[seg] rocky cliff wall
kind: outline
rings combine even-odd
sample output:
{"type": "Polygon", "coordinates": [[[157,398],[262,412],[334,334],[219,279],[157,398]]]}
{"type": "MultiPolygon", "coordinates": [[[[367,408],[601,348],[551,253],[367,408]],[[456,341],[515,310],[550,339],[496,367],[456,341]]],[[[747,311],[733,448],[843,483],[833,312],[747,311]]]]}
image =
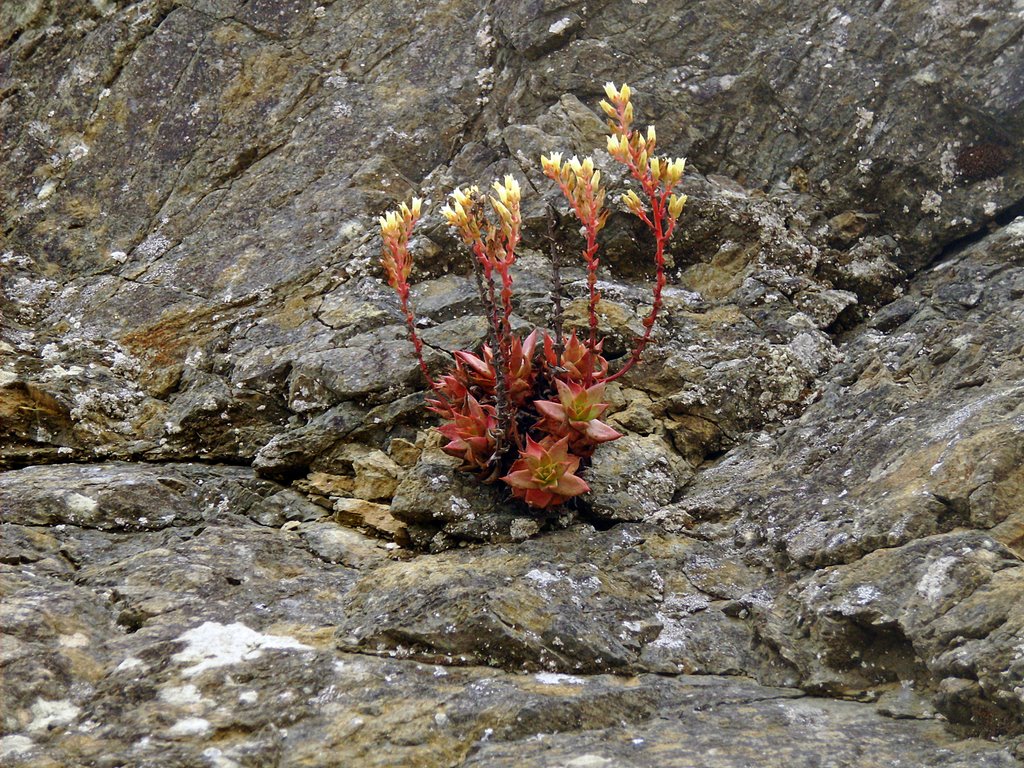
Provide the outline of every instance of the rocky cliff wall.
{"type": "MultiPolygon", "coordinates": [[[[1011,766],[1024,726],[1024,383],[1024,11],[1019,2],[690,3],[679,0],[446,2],[271,0],[21,0],[0,6],[0,634],[0,763],[37,766],[461,765],[684,766],[1011,766]],[[558,197],[538,168],[541,152],[591,153],[609,168],[596,102],[605,81],[629,82],[668,154],[687,156],[689,205],[673,248],[665,316],[646,361],[615,390],[613,425],[629,436],[601,449],[590,471],[590,503],[542,520],[455,475],[435,444],[397,304],[381,281],[373,216],[415,193],[427,198],[414,297],[432,350],[474,345],[484,336],[467,261],[437,211],[451,187],[511,172],[524,183],[526,240],[517,282],[522,324],[547,322],[546,204],[558,197]]],[[[603,329],[620,355],[650,297],[648,244],[623,213],[606,228],[603,329]]],[[[583,270],[565,271],[569,322],[582,322],[583,270]]],[[[568,224],[557,235],[569,255],[577,235],[568,224]]]]}

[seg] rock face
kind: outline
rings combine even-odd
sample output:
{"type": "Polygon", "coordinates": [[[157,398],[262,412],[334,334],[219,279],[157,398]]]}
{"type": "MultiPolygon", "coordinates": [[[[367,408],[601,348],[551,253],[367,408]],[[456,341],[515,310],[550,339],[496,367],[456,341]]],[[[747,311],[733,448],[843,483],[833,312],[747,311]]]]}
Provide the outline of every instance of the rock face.
{"type": "MultiPolygon", "coordinates": [[[[16,766],[381,765],[464,766],[1014,766],[1024,750],[1024,171],[1024,12],[1011,0],[835,6],[638,0],[631,3],[242,0],[37,0],[0,4],[0,764],[16,766]],[[627,437],[602,447],[587,471],[590,499],[538,516],[456,471],[439,449],[397,303],[381,280],[374,215],[416,193],[431,201],[416,241],[415,300],[431,365],[486,335],[468,262],[437,211],[450,188],[512,172],[524,184],[525,245],[516,271],[517,327],[546,326],[550,307],[546,204],[559,198],[538,167],[541,152],[592,153],[616,184],[595,106],[605,80],[632,84],[641,121],[654,122],[666,153],[689,156],[688,207],[672,250],[664,314],[644,363],[608,389],[610,423],[627,437]]],[[[601,329],[611,356],[624,355],[650,302],[649,244],[625,214],[614,214],[604,232],[601,329]]],[[[577,234],[567,222],[558,229],[569,327],[586,323],[577,234]]]]}

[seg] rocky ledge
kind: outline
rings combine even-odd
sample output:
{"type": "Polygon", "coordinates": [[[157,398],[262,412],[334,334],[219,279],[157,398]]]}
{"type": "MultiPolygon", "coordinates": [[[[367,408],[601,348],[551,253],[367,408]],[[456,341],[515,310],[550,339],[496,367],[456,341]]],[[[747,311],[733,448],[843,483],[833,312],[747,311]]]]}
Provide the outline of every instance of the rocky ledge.
{"type": "MultiPolygon", "coordinates": [[[[445,766],[629,767],[1016,766],[1024,755],[1024,606],[1024,12],[1011,0],[830,6],[636,0],[632,3],[267,0],[34,0],[0,5],[0,702],[0,764],[15,766],[445,766]],[[452,186],[512,173],[524,184],[525,243],[516,269],[517,327],[549,323],[547,204],[558,199],[538,167],[541,152],[592,153],[605,166],[603,122],[593,110],[604,81],[629,82],[667,152],[691,159],[683,187],[691,199],[672,250],[664,316],[643,364],[609,388],[609,422],[627,436],[600,449],[586,473],[591,495],[543,516],[458,473],[438,446],[398,307],[381,279],[373,216],[416,193],[431,201],[415,249],[414,296],[431,365],[485,337],[471,271],[437,209],[452,186]]],[[[649,244],[624,213],[613,215],[604,234],[601,325],[610,358],[622,358],[650,301],[649,244]]],[[[585,275],[573,256],[579,236],[567,222],[556,230],[569,326],[585,325],[585,275]]]]}

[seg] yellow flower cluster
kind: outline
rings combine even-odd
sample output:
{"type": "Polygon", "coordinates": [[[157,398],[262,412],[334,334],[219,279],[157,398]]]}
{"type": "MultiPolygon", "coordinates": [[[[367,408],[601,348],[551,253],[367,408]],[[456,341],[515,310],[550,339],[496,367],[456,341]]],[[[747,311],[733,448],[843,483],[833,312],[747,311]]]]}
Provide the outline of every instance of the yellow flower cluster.
{"type": "Polygon", "coordinates": [[[505,175],[502,182],[494,182],[493,188],[499,197],[490,196],[489,200],[495,212],[498,216],[501,228],[506,240],[518,239],[520,223],[520,205],[521,193],[519,184],[513,176],[505,175]]]}
{"type": "MultiPolygon", "coordinates": [[[[630,87],[624,84],[620,89],[610,82],[604,86],[608,100],[601,100],[600,105],[608,117],[612,133],[607,139],[607,151],[615,159],[629,166],[640,180],[648,196],[658,195],[662,201],[668,196],[667,208],[669,216],[673,221],[679,217],[687,199],[685,195],[672,194],[672,189],[681,181],[685,168],[685,160],[681,158],[672,159],[655,156],[657,138],[654,126],[648,126],[646,137],[639,131],[632,131],[633,113],[630,87]]],[[[638,217],[645,218],[643,203],[635,192],[630,191],[620,198],[621,202],[638,217]]]]}
{"type": "Polygon", "coordinates": [[[615,122],[611,124],[613,132],[620,131],[627,134],[633,121],[633,108],[630,101],[631,90],[627,84],[623,84],[622,88],[617,90],[613,82],[606,82],[604,89],[609,101],[601,100],[600,105],[603,111],[615,122]]]}
{"type": "Polygon", "coordinates": [[[586,157],[581,161],[575,156],[563,162],[561,153],[554,152],[549,156],[542,156],[541,161],[544,174],[559,184],[564,194],[574,209],[581,222],[595,221],[599,230],[604,224],[608,214],[603,209],[606,193],[601,184],[601,172],[595,169],[592,157],[586,157]]]}
{"type": "Polygon", "coordinates": [[[397,211],[393,210],[378,218],[384,244],[382,262],[388,277],[389,284],[396,290],[405,285],[409,276],[413,262],[412,256],[408,250],[408,241],[421,214],[422,200],[414,197],[410,205],[402,203],[397,211]]]}
{"type": "Polygon", "coordinates": [[[403,202],[398,210],[388,211],[385,215],[378,218],[382,234],[386,240],[390,238],[397,240],[403,238],[407,240],[412,227],[421,215],[422,199],[413,197],[410,206],[403,202]]]}
{"type": "Polygon", "coordinates": [[[458,230],[464,241],[469,244],[477,242],[481,238],[480,218],[478,212],[477,200],[480,194],[479,188],[475,185],[466,189],[458,188],[451,193],[452,202],[443,207],[441,213],[446,219],[450,226],[458,230]]]}
{"type": "MultiPolygon", "coordinates": [[[[477,185],[463,189],[456,189],[451,195],[451,202],[442,208],[441,212],[449,224],[458,231],[465,242],[470,245],[493,239],[495,227],[487,221],[480,209],[479,201],[483,198],[477,185]]],[[[513,176],[507,174],[502,181],[492,184],[497,196],[492,195],[488,199],[497,217],[502,234],[508,242],[518,241],[521,222],[520,213],[521,190],[519,184],[513,176]]]]}

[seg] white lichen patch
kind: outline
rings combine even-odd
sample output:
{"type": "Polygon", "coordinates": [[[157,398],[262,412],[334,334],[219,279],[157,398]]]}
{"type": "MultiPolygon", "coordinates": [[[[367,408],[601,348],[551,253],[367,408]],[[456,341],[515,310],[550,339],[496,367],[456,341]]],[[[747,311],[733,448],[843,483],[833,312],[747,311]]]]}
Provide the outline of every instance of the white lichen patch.
{"type": "Polygon", "coordinates": [[[76,719],[81,709],[67,700],[50,701],[38,698],[31,708],[33,719],[28,725],[26,730],[31,733],[44,732],[56,727],[64,726],[76,719]]]}
{"type": "Polygon", "coordinates": [[[956,180],[958,174],[957,159],[960,147],[960,141],[955,141],[946,145],[939,159],[939,168],[944,186],[951,186],[956,180]]]}
{"type": "Polygon", "coordinates": [[[543,685],[583,685],[587,682],[583,679],[575,676],[558,673],[542,672],[534,675],[534,679],[539,683],[543,685]]]}
{"type": "Polygon", "coordinates": [[[98,508],[98,502],[91,498],[75,492],[72,492],[65,497],[65,503],[69,511],[76,514],[86,515],[94,513],[98,508]]]}
{"type": "Polygon", "coordinates": [[[1014,246],[1024,245],[1024,216],[1016,218],[1004,227],[1002,233],[1006,236],[1010,237],[1014,246]]]}
{"type": "Polygon", "coordinates": [[[57,188],[58,182],[51,179],[43,184],[37,192],[36,196],[38,200],[45,200],[49,198],[57,188]]]}
{"type": "Polygon", "coordinates": [[[197,662],[183,671],[183,675],[190,677],[212,668],[240,663],[259,658],[266,649],[315,650],[291,637],[261,634],[241,623],[226,625],[215,622],[207,622],[179,636],[176,641],[187,643],[187,648],[171,657],[173,661],[180,663],[197,662]]]}
{"type": "Polygon", "coordinates": [[[931,213],[937,213],[940,211],[942,203],[942,197],[935,191],[928,191],[923,197],[921,203],[921,211],[926,214],[931,213]]]}
{"type": "Polygon", "coordinates": [[[552,35],[557,35],[562,33],[571,26],[572,20],[568,17],[564,17],[551,24],[548,30],[552,35]]]}
{"type": "Polygon", "coordinates": [[[134,249],[134,254],[142,258],[156,258],[163,255],[172,245],[171,241],[161,233],[152,233],[134,249]]]}
{"type": "Polygon", "coordinates": [[[916,590],[929,604],[934,605],[940,601],[943,589],[947,582],[950,569],[956,564],[958,558],[951,556],[945,556],[939,558],[930,564],[924,575],[917,584],[916,590]]]}
{"type": "Polygon", "coordinates": [[[201,694],[198,688],[192,684],[186,684],[181,686],[172,686],[160,690],[158,696],[161,701],[172,706],[181,707],[189,707],[203,704],[207,701],[201,694]]]}
{"type": "Polygon", "coordinates": [[[135,657],[126,657],[115,669],[116,672],[125,671],[138,668],[146,668],[147,665],[142,660],[135,657]]]}
{"type": "Polygon", "coordinates": [[[881,593],[874,585],[860,585],[853,591],[853,602],[857,605],[865,605],[877,600],[881,597],[881,593]]]}
{"type": "Polygon", "coordinates": [[[540,587],[545,587],[562,580],[562,576],[537,569],[533,569],[525,574],[526,578],[537,583],[540,587]]]}
{"type": "Polygon", "coordinates": [[[575,758],[564,764],[566,768],[610,768],[616,763],[612,759],[596,754],[586,754],[575,758]]]}
{"type": "Polygon", "coordinates": [[[853,130],[852,139],[856,140],[860,137],[861,133],[870,129],[874,122],[875,114],[873,111],[861,107],[856,108],[857,120],[853,130]]]}
{"type": "Polygon", "coordinates": [[[31,751],[35,745],[31,738],[21,735],[11,735],[0,738],[0,758],[12,757],[25,754],[31,751]]]}
{"type": "Polygon", "coordinates": [[[202,718],[194,717],[189,717],[178,721],[168,729],[168,736],[175,737],[204,736],[213,728],[209,721],[202,718]]]}
{"type": "Polygon", "coordinates": [[[67,648],[83,648],[88,647],[91,641],[88,636],[81,632],[77,632],[71,635],[61,635],[59,639],[60,646],[67,648]]]}

